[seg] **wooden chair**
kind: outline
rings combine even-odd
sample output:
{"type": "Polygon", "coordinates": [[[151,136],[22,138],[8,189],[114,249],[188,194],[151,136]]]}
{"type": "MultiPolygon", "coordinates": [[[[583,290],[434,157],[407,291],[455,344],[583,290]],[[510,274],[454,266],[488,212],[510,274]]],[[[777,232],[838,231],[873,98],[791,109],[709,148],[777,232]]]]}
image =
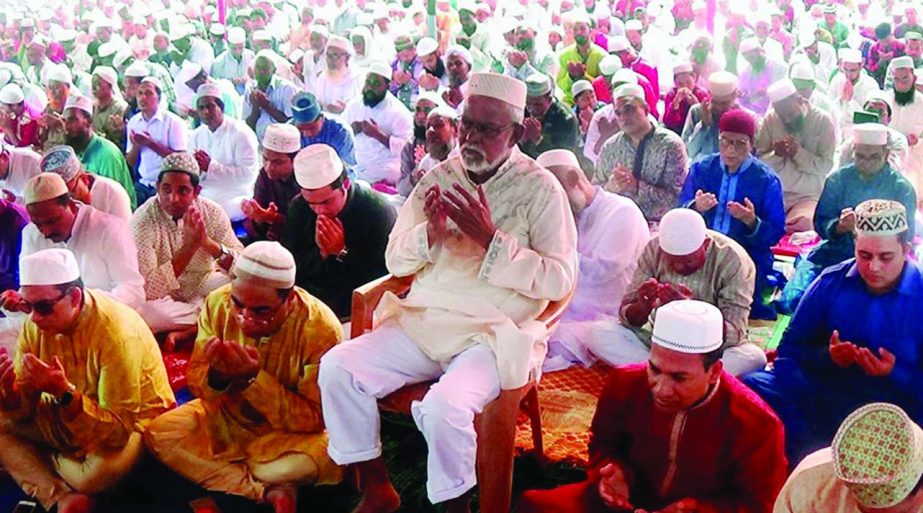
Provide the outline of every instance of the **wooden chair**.
{"type": "MultiPolygon", "coordinates": [[[[477,434],[477,453],[476,470],[479,492],[480,512],[485,513],[508,513],[511,506],[512,482],[517,418],[520,410],[526,413],[530,420],[533,444],[533,455],[543,462],[543,446],[537,382],[533,380],[520,388],[509,390],[502,390],[498,398],[486,406],[482,413],[475,417],[474,423],[477,434]]],[[[410,289],[414,277],[398,277],[387,275],[354,290],[352,300],[351,337],[355,338],[372,329],[374,311],[385,292],[391,292],[399,296],[405,295],[410,289]]],[[[412,401],[421,400],[434,382],[430,381],[407,386],[379,400],[379,409],[409,415],[412,401]]],[[[572,290],[564,299],[550,303],[537,319],[550,329],[555,326],[563,314],[573,295],[572,290]]]]}

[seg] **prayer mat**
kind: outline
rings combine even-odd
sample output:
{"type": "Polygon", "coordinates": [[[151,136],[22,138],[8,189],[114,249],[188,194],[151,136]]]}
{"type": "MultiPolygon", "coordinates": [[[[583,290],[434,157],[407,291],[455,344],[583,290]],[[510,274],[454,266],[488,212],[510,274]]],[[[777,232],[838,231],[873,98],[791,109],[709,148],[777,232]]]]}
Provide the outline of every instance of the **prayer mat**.
{"type": "Polygon", "coordinates": [[[170,352],[163,351],[163,359],[171,387],[174,393],[187,387],[187,373],[190,357],[191,359],[191,348],[187,350],[170,352]]]}

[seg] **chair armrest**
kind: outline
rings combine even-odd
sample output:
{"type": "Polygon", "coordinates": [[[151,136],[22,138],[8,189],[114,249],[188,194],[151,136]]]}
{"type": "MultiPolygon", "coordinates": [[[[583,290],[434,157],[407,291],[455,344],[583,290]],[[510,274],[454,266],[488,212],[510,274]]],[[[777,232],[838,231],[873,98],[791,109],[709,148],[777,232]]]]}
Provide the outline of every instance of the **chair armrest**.
{"type": "Polygon", "coordinates": [[[555,327],[566,311],[572,299],[576,289],[575,285],[566,296],[560,300],[549,302],[544,311],[538,316],[536,320],[544,324],[549,330],[555,327]]]}
{"type": "Polygon", "coordinates": [[[372,328],[373,314],[383,295],[388,291],[400,296],[409,291],[414,276],[398,277],[389,274],[372,281],[355,289],[352,296],[351,319],[351,338],[355,338],[372,328]]]}

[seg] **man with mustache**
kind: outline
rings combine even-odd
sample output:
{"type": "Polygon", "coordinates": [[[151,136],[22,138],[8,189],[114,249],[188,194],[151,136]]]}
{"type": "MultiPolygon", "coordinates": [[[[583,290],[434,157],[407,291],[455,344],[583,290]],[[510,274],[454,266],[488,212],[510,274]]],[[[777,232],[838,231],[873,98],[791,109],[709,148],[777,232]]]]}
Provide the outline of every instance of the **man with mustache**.
{"type": "Polygon", "coordinates": [[[399,213],[386,250],[386,267],[395,276],[414,276],[413,286],[404,300],[388,294],[381,303],[382,316],[375,330],[334,348],[322,358],[319,379],[326,423],[330,437],[329,453],[337,464],[355,464],[364,490],[357,513],[396,512],[401,502],[380,456],[378,399],[408,384],[438,379],[421,402],[413,404],[413,416],[429,445],[427,494],[432,503],[446,503],[447,513],[466,512],[475,480],[476,436],[473,417],[504,390],[523,387],[544,357],[545,328],[533,321],[549,301],[563,298],[573,288],[576,274],[576,229],[567,198],[554,177],[515,147],[521,136],[527,86],[513,77],[478,72],[471,77],[459,128],[460,153],[425,174],[399,213]]]}
{"type": "Polygon", "coordinates": [[[894,59],[891,66],[893,79],[892,90],[885,92],[892,107],[892,113],[890,126],[905,135],[910,149],[907,157],[903,163],[903,169],[919,195],[923,188],[923,144],[920,139],[923,138],[923,96],[915,90],[916,73],[913,67],[912,57],[904,56],[894,59]]]}
{"type": "Polygon", "coordinates": [[[561,100],[568,106],[573,106],[574,102],[571,91],[574,82],[582,79],[591,81],[600,74],[599,64],[607,54],[604,50],[590,41],[590,24],[588,19],[582,18],[575,21],[573,27],[574,43],[561,51],[559,58],[560,69],[557,74],[556,82],[557,86],[563,93],[561,100]]]}

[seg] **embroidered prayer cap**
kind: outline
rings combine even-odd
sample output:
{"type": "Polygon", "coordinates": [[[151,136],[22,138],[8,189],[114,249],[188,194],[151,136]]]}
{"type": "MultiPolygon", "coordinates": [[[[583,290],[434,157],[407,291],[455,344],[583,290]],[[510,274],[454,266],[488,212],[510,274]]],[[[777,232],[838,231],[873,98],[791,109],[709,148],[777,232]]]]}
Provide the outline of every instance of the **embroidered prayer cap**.
{"type": "Polygon", "coordinates": [[[923,474],[923,430],[899,407],[886,403],[871,403],[860,408],[848,416],[841,425],[831,445],[834,468],[837,478],[844,482],[858,502],[867,508],[888,508],[903,502],[914,489],[923,474]]]}
{"type": "Polygon", "coordinates": [[[466,94],[466,98],[473,96],[483,96],[498,99],[521,110],[525,109],[527,93],[526,83],[516,78],[489,72],[478,72],[470,75],[466,94]]]}
{"type": "Polygon", "coordinates": [[[732,109],[725,112],[719,119],[719,132],[729,132],[748,136],[752,142],[755,136],[757,127],[756,121],[752,115],[746,111],[741,109],[732,109]]]}
{"type": "Polygon", "coordinates": [[[599,67],[601,74],[605,76],[613,76],[618,70],[622,69],[622,62],[616,55],[608,54],[600,62],[599,67]]]}
{"type": "Polygon", "coordinates": [[[893,59],[890,66],[892,70],[901,69],[915,69],[913,58],[905,55],[893,59]]]}
{"type": "Polygon", "coordinates": [[[321,108],[315,96],[308,92],[298,92],[292,99],[292,105],[293,121],[298,124],[314,122],[321,114],[321,108]]]}
{"type": "Polygon", "coordinates": [[[621,85],[626,84],[639,84],[638,75],[632,70],[628,68],[620,68],[612,76],[609,83],[616,88],[621,85]]]}
{"type": "Polygon", "coordinates": [[[196,105],[200,99],[208,97],[219,99],[222,97],[220,89],[215,83],[207,82],[202,84],[197,88],[196,93],[195,101],[196,105]]]}
{"type": "Polygon", "coordinates": [[[70,250],[63,248],[48,248],[22,257],[20,263],[20,284],[24,286],[43,286],[67,284],[78,280],[81,276],[79,267],[74,255],[70,250]]]}
{"type": "Polygon", "coordinates": [[[197,177],[200,175],[200,169],[198,163],[193,155],[188,152],[174,152],[163,159],[161,165],[161,172],[181,172],[197,177]]]}
{"type": "Polygon", "coordinates": [[[418,56],[424,56],[432,54],[438,50],[438,42],[434,39],[430,37],[423,37],[417,42],[416,47],[416,52],[418,56]]]}
{"type": "Polygon", "coordinates": [[[72,147],[65,145],[59,145],[50,149],[41,160],[40,166],[42,173],[54,173],[59,175],[65,182],[69,182],[77,176],[81,169],[81,163],[72,147]]]}
{"type": "Polygon", "coordinates": [[[825,6],[823,10],[824,14],[836,14],[837,10],[836,5],[831,3],[826,5],[825,6]]]}
{"type": "Polygon", "coordinates": [[[661,250],[670,255],[677,256],[683,256],[691,254],[701,248],[706,239],[707,230],[703,217],[696,211],[686,208],[677,208],[667,212],[662,218],[659,227],[659,246],[661,250]]]}
{"type": "Polygon", "coordinates": [[[350,55],[354,55],[354,49],[352,44],[347,38],[337,35],[332,35],[329,39],[327,44],[327,48],[335,48],[347,53],[350,55]]]}
{"type": "Polygon", "coordinates": [[[714,97],[726,97],[735,94],[738,90],[739,84],[739,80],[737,76],[730,72],[721,70],[714,72],[708,76],[708,87],[710,94],[714,97]]]}
{"type": "Polygon", "coordinates": [[[81,110],[91,116],[93,115],[93,102],[89,97],[78,94],[70,94],[65,103],[64,110],[73,108],[81,110]]]}
{"type": "Polygon", "coordinates": [[[673,73],[676,74],[685,73],[689,73],[693,72],[693,67],[691,62],[684,60],[678,62],[674,64],[673,69],[673,73]]]}
{"type": "Polygon", "coordinates": [[[393,70],[389,64],[383,61],[376,61],[378,60],[370,62],[368,69],[368,73],[373,73],[384,78],[390,82],[392,79],[393,70]]]}
{"type": "Polygon", "coordinates": [[[838,52],[838,56],[841,62],[845,63],[858,64],[862,64],[862,55],[860,50],[852,48],[841,48],[838,52]]]}
{"type": "Polygon", "coordinates": [[[856,218],[856,231],[861,234],[879,236],[896,235],[909,230],[906,208],[901,203],[891,200],[873,199],[862,202],[855,208],[856,218]]]}
{"type": "Polygon", "coordinates": [[[553,86],[549,77],[542,73],[534,73],[526,78],[525,82],[527,89],[527,97],[536,97],[548,95],[552,90],[553,86]]]}
{"type": "Polygon", "coordinates": [[[405,34],[399,36],[394,40],[395,50],[398,52],[400,52],[414,47],[413,40],[410,36],[405,34]]]}
{"type": "Polygon", "coordinates": [[[24,94],[20,86],[14,83],[10,83],[0,88],[0,103],[8,105],[13,105],[21,103],[24,101],[24,94]]]}
{"type": "Polygon", "coordinates": [[[904,37],[906,41],[913,40],[923,40],[923,34],[920,33],[915,31],[909,31],[905,33],[905,37],[904,37]]]}
{"type": "Polygon", "coordinates": [[[268,126],[265,131],[263,136],[262,145],[265,149],[279,153],[289,154],[296,153],[301,149],[299,130],[293,125],[285,123],[275,123],[268,126]]]}
{"type": "Polygon", "coordinates": [[[135,61],[127,67],[124,73],[124,77],[129,78],[127,77],[142,79],[148,76],[149,72],[148,66],[145,62],[141,61],[135,61]]]}
{"type": "Polygon", "coordinates": [[[296,273],[296,267],[294,259],[291,253],[276,241],[258,241],[246,246],[235,260],[232,272],[233,276],[256,281],[269,287],[280,289],[288,289],[294,286],[296,273]]]}
{"type": "Polygon", "coordinates": [[[626,37],[622,36],[618,36],[611,40],[609,47],[610,53],[618,53],[626,50],[630,48],[630,43],[626,37]]]}
{"type": "Polygon", "coordinates": [[[106,66],[97,66],[93,71],[93,77],[97,76],[101,79],[108,83],[114,89],[118,87],[118,76],[116,71],[112,67],[106,66]]]}
{"type": "Polygon", "coordinates": [[[580,169],[579,163],[576,157],[572,151],[564,149],[557,149],[553,150],[549,150],[543,153],[536,159],[536,163],[542,167],[547,168],[555,166],[570,167],[580,169]]]}
{"type": "Polygon", "coordinates": [[[717,307],[707,302],[696,300],[676,300],[662,306],[654,312],[654,323],[651,341],[664,348],[687,354],[705,354],[719,349],[723,343],[723,334],[724,324],[722,314],[717,307]]]}
{"type": "Polygon", "coordinates": [[[230,27],[227,31],[227,35],[228,43],[235,45],[240,44],[244,44],[246,40],[246,34],[243,28],[239,27],[230,27]]]}
{"type": "Polygon", "coordinates": [[[68,84],[72,84],[72,75],[69,69],[64,64],[59,64],[52,67],[47,76],[47,82],[49,83],[53,81],[68,84]]]}
{"type": "Polygon", "coordinates": [[[862,123],[864,124],[854,125],[853,130],[854,143],[858,145],[885,146],[888,144],[889,136],[888,128],[880,123],[862,123]]]}
{"type": "Polygon", "coordinates": [[[778,103],[798,93],[797,90],[791,79],[786,78],[776,82],[769,86],[767,93],[772,103],[778,103]]]}
{"type": "Polygon", "coordinates": [[[40,173],[27,182],[23,192],[24,203],[27,205],[58,198],[69,193],[69,191],[63,178],[57,174],[53,173],[40,173]]]}
{"type": "Polygon", "coordinates": [[[315,190],[328,186],[338,179],[342,174],[344,169],[342,160],[333,148],[325,144],[320,143],[310,145],[300,150],[294,160],[293,164],[296,181],[302,189],[315,190]]]}
{"type": "Polygon", "coordinates": [[[584,92],[593,90],[593,86],[589,81],[585,80],[579,80],[574,82],[571,89],[572,97],[575,98],[584,92]]]}
{"type": "Polygon", "coordinates": [[[645,102],[645,94],[643,88],[636,83],[626,83],[617,87],[613,92],[613,101],[624,98],[634,98],[645,102]]]}

